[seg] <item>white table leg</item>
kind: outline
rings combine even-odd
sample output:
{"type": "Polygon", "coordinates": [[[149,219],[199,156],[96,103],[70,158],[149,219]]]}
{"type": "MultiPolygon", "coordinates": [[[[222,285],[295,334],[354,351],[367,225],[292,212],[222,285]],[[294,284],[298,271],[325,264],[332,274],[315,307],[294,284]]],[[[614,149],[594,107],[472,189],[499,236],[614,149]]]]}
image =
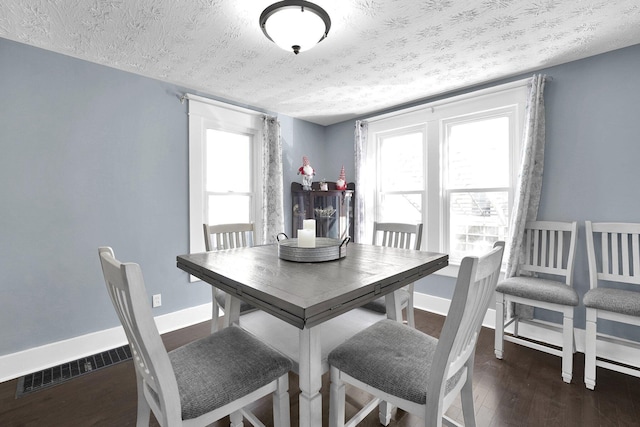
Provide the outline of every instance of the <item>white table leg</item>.
{"type": "Polygon", "coordinates": [[[400,304],[400,298],[396,298],[396,292],[390,292],[392,293],[386,294],[385,298],[387,318],[398,321],[402,323],[402,312],[400,304]]]}
{"type": "Polygon", "coordinates": [[[225,313],[224,320],[223,324],[225,328],[233,324],[239,324],[240,308],[241,300],[234,296],[227,294],[225,301],[225,313]]]}
{"type": "Polygon", "coordinates": [[[300,391],[299,402],[300,418],[299,423],[300,427],[318,427],[322,426],[322,397],[320,391],[322,383],[321,350],[318,328],[306,328],[299,331],[299,339],[300,343],[299,354],[299,383],[300,391]]]}
{"type": "MultiPolygon", "coordinates": [[[[401,323],[403,322],[402,311],[400,304],[400,298],[396,298],[396,292],[391,292],[385,296],[387,318],[401,323]]],[[[390,421],[393,405],[386,401],[381,401],[379,405],[379,420],[381,424],[387,426],[390,421]]]]}

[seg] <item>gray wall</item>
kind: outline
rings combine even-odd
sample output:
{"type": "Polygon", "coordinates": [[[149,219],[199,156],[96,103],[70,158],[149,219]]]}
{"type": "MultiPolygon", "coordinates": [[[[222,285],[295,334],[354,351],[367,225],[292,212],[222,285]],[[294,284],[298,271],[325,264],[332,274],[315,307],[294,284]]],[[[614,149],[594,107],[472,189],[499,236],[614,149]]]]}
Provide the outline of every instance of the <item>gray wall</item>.
{"type": "MultiPolygon", "coordinates": [[[[158,315],[210,302],[210,288],[201,282],[190,283],[186,274],[175,267],[175,256],[188,252],[188,127],[187,104],[179,103],[178,96],[190,90],[6,40],[0,39],[0,92],[3,96],[0,117],[0,356],[119,325],[106,293],[97,256],[98,245],[110,245],[120,259],[139,263],[143,270],[149,294],[162,293],[163,305],[153,311],[158,315]]],[[[285,165],[285,188],[296,173],[303,153],[322,162],[323,127],[281,115],[285,165]],[[307,151],[297,147],[301,143],[311,148],[307,151]]]]}
{"type": "MultiPolygon", "coordinates": [[[[543,188],[538,218],[544,220],[579,220],[579,234],[575,276],[575,287],[581,296],[589,289],[584,224],[584,220],[601,221],[640,222],[640,192],[638,188],[640,180],[640,125],[638,105],[640,101],[640,44],[631,47],[539,71],[553,77],[545,86],[546,126],[546,143],[543,188]]],[[[344,158],[351,152],[350,164],[353,169],[353,134],[354,120],[327,127],[327,151],[341,152],[344,158]],[[344,150],[347,145],[352,151],[344,150]]],[[[453,296],[454,279],[440,276],[432,276],[417,284],[417,291],[446,298],[453,296]]],[[[618,335],[640,337],[638,331],[608,324],[603,331],[618,335]]],[[[576,311],[576,327],[583,328],[585,323],[584,306],[580,305],[576,311]]],[[[492,85],[529,77],[530,73],[494,83],[492,85]]],[[[419,101],[423,104],[438,98],[419,101]]],[[[472,90],[488,86],[482,85],[472,90]]]]}

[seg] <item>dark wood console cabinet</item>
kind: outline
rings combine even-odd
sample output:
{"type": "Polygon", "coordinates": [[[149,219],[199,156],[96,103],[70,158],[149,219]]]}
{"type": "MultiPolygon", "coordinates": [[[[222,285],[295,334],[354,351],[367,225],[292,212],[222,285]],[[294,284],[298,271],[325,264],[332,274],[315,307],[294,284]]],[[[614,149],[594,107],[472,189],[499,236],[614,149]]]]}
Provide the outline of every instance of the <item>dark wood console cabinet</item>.
{"type": "Polygon", "coordinates": [[[316,237],[328,237],[342,240],[349,235],[352,239],[354,235],[354,223],[353,219],[355,187],[355,183],[347,183],[347,190],[335,190],[335,182],[327,182],[328,191],[320,191],[320,182],[312,182],[312,190],[303,190],[300,183],[292,182],[291,186],[292,204],[292,235],[296,239],[298,230],[303,228],[303,219],[316,219],[316,237]]]}

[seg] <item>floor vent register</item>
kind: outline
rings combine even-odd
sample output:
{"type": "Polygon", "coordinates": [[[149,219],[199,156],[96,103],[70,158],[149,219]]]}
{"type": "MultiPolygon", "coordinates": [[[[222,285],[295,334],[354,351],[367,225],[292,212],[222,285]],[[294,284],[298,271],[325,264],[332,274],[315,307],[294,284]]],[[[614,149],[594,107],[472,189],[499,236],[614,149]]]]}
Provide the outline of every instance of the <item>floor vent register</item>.
{"type": "Polygon", "coordinates": [[[16,396],[18,398],[37,391],[57,385],[72,379],[92,372],[110,366],[129,360],[132,356],[129,346],[127,345],[121,347],[66,363],[21,377],[18,381],[16,396]]]}

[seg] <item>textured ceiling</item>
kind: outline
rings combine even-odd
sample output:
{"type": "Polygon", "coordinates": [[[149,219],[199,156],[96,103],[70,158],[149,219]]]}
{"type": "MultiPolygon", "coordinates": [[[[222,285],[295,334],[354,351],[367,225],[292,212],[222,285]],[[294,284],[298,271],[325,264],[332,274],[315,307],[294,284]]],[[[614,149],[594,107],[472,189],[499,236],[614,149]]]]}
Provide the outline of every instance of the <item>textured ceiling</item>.
{"type": "Polygon", "coordinates": [[[1,0],[0,5],[0,37],[12,40],[187,87],[229,100],[325,125],[461,88],[566,62],[640,43],[640,1],[634,0],[315,0],[331,15],[332,25],[328,38],[311,50],[297,55],[282,50],[265,38],[258,24],[259,15],[273,0],[1,0]]]}

